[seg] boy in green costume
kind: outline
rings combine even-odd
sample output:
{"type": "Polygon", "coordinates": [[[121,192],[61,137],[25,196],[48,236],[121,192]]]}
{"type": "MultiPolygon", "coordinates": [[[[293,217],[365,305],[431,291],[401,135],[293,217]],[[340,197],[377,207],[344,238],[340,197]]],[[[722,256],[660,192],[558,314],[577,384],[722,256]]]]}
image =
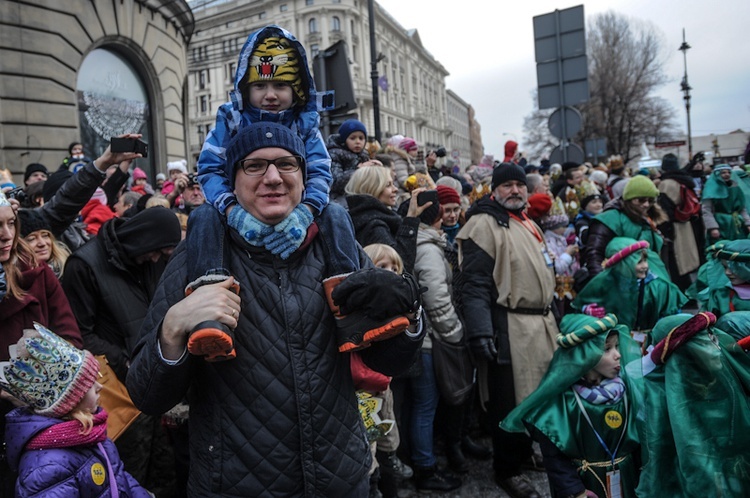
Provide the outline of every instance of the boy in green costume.
{"type": "Polygon", "coordinates": [[[545,376],[536,390],[519,405],[501,422],[500,427],[508,432],[523,432],[528,429],[540,445],[554,497],[614,496],[618,482],[622,497],[632,497],[638,481],[638,470],[640,466],[640,446],[635,425],[636,409],[628,393],[632,388],[627,377],[620,378],[620,365],[634,361],[640,365],[640,348],[631,338],[628,328],[618,324],[617,319],[612,313],[598,319],[584,314],[567,314],[562,320],[557,342],[560,347],[555,353],[545,376]]]}
{"type": "Polygon", "coordinates": [[[702,310],[710,311],[719,317],[734,311],[750,311],[750,240],[746,239],[731,241],[722,241],[708,248],[708,260],[699,270],[696,285],[696,298],[702,310]]]}
{"type": "Polygon", "coordinates": [[[648,242],[625,237],[615,237],[607,246],[605,254],[606,258],[602,264],[604,270],[593,278],[578,294],[572,305],[573,309],[589,314],[602,316],[603,312],[616,314],[619,323],[628,327],[637,341],[649,346],[648,333],[660,318],[677,313],[687,301],[687,297],[669,280],[668,272],[658,255],[649,249],[648,242]]]}
{"type": "Polygon", "coordinates": [[[736,181],[732,180],[732,168],[727,164],[721,164],[716,166],[707,181],[702,194],[703,218],[707,233],[707,243],[713,243],[721,239],[730,240],[743,239],[747,236],[750,223],[750,217],[745,207],[746,201],[743,191],[736,181]]]}

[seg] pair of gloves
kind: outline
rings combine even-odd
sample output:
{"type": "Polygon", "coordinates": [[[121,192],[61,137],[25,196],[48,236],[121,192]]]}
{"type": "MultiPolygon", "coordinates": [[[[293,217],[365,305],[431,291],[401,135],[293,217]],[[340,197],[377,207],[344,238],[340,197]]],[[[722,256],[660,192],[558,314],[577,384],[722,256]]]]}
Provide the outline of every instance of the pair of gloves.
{"type": "Polygon", "coordinates": [[[274,254],[286,259],[300,247],[306,236],[308,228],[313,220],[313,216],[308,208],[300,204],[281,222],[273,226],[263,223],[238,205],[232,209],[228,218],[228,224],[239,232],[251,245],[265,247],[274,254]]]}
{"type": "Polygon", "coordinates": [[[339,308],[342,315],[348,315],[354,312],[359,312],[375,320],[386,319],[401,315],[417,312],[421,305],[421,294],[427,289],[419,287],[414,277],[407,273],[400,275],[388,270],[377,268],[368,268],[355,271],[350,274],[333,289],[331,296],[334,302],[339,308]]]}

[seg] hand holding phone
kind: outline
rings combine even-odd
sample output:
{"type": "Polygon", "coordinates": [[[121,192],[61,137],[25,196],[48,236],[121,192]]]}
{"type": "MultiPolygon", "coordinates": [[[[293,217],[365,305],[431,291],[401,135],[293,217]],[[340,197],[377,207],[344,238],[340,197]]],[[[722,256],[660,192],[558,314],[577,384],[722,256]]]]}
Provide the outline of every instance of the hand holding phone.
{"type": "Polygon", "coordinates": [[[438,194],[437,190],[427,190],[418,193],[417,199],[417,203],[420,207],[424,205],[428,202],[432,202],[434,204],[438,202],[438,194]]]}
{"type": "Polygon", "coordinates": [[[148,157],[148,144],[137,138],[119,137],[111,137],[110,145],[110,149],[112,153],[126,152],[140,153],[144,158],[148,157]]]}

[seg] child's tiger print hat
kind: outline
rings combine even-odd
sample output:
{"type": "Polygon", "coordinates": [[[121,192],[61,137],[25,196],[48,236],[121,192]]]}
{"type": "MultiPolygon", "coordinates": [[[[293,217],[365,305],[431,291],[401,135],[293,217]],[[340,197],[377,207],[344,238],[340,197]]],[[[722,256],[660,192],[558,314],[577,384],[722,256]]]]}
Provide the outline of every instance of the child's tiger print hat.
{"type": "Polygon", "coordinates": [[[250,58],[248,70],[248,83],[279,81],[287,83],[291,86],[298,102],[303,103],[307,101],[308,96],[303,85],[300,69],[301,58],[289,39],[277,36],[270,36],[260,41],[254,49],[250,58]]]}

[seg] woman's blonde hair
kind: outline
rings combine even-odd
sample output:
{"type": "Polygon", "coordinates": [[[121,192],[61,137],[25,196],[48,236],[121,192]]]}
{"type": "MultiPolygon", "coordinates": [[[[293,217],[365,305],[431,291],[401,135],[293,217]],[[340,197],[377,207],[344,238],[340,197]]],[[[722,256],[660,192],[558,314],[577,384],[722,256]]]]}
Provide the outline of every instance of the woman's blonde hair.
{"type": "Polygon", "coordinates": [[[364,166],[357,169],[351,177],[345,188],[346,195],[352,195],[361,194],[370,195],[377,198],[384,190],[393,179],[390,169],[380,166],[364,166]]]}
{"type": "Polygon", "coordinates": [[[169,202],[165,196],[159,195],[154,195],[148,199],[145,204],[145,209],[160,206],[170,209],[171,207],[169,202]]]}
{"type": "Polygon", "coordinates": [[[63,274],[65,264],[71,253],[67,246],[63,243],[57,240],[53,234],[48,229],[41,229],[30,233],[24,237],[24,241],[31,245],[33,243],[27,239],[35,234],[42,235],[46,233],[49,237],[51,241],[50,254],[50,258],[46,263],[50,266],[59,279],[63,274]]]}
{"type": "Polygon", "coordinates": [[[388,245],[380,243],[376,243],[365,246],[363,249],[373,262],[374,263],[384,259],[389,259],[396,265],[397,273],[402,274],[404,270],[403,265],[403,261],[400,255],[395,249],[388,245]]]}

